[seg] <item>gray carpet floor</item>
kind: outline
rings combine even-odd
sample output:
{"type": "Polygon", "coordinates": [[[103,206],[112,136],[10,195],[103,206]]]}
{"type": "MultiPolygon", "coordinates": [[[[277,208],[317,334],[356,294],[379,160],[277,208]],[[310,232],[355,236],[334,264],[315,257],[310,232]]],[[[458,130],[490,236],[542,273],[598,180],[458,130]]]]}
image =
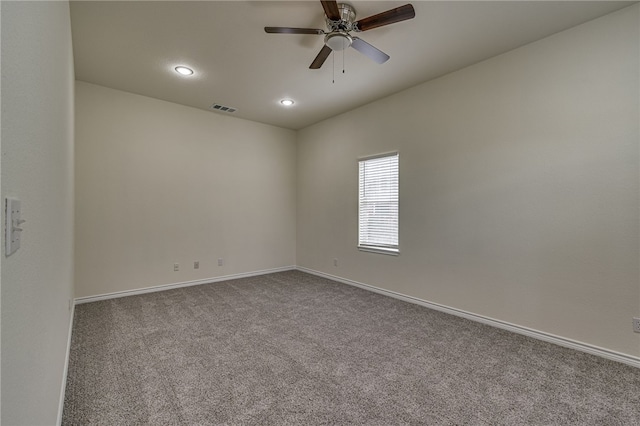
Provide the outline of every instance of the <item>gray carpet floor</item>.
{"type": "Polygon", "coordinates": [[[76,309],[63,416],[63,425],[227,425],[346,424],[383,425],[410,424],[443,425],[640,425],[640,369],[536,340],[297,271],[292,271],[78,305],[76,309]]]}

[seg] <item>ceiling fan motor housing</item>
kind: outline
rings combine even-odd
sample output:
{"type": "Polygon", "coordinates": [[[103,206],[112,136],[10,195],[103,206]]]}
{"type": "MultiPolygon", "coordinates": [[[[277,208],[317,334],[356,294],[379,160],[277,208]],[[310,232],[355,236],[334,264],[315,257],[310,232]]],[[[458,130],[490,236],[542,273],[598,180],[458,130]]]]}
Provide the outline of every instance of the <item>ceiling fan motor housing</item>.
{"type": "Polygon", "coordinates": [[[337,31],[341,31],[346,32],[354,30],[353,24],[355,20],[356,14],[355,9],[351,5],[344,3],[339,3],[338,7],[340,19],[336,21],[333,21],[326,17],[327,26],[330,32],[337,31]]]}

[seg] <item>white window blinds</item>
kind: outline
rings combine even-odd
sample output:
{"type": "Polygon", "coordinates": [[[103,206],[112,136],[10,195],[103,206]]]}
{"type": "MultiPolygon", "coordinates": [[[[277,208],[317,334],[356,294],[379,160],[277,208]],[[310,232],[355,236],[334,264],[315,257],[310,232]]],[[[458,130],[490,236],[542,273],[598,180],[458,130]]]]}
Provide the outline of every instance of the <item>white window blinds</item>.
{"type": "Polygon", "coordinates": [[[398,153],[364,159],[359,161],[359,249],[398,253],[398,245],[399,169],[399,160],[398,153]]]}

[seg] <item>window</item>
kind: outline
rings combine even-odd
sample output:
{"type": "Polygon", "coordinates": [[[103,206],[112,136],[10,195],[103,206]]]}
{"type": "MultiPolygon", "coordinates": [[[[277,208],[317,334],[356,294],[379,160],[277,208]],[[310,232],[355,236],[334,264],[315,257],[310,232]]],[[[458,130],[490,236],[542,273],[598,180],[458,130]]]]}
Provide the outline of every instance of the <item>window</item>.
{"type": "Polygon", "coordinates": [[[358,246],[361,250],[392,254],[398,254],[398,239],[399,175],[399,158],[397,153],[385,154],[359,160],[359,239],[358,246]]]}

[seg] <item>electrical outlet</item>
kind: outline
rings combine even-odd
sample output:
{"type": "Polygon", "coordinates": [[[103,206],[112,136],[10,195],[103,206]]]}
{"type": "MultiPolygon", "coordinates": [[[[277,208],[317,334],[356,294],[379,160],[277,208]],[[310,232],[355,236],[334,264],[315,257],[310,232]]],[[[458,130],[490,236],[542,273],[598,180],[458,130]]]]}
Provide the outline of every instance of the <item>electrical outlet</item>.
{"type": "Polygon", "coordinates": [[[174,271],[179,271],[179,263],[174,263],[174,271]]]}
{"type": "Polygon", "coordinates": [[[333,260],[334,267],[337,267],[338,265],[338,260],[339,259],[335,258],[333,260]]]}
{"type": "Polygon", "coordinates": [[[218,266],[223,266],[224,264],[224,259],[222,258],[218,258],[218,266]]]}
{"type": "Polygon", "coordinates": [[[199,261],[194,261],[194,269],[199,269],[199,261]]]}
{"type": "Polygon", "coordinates": [[[636,333],[640,333],[640,317],[634,317],[633,320],[633,331],[636,333]]]}

